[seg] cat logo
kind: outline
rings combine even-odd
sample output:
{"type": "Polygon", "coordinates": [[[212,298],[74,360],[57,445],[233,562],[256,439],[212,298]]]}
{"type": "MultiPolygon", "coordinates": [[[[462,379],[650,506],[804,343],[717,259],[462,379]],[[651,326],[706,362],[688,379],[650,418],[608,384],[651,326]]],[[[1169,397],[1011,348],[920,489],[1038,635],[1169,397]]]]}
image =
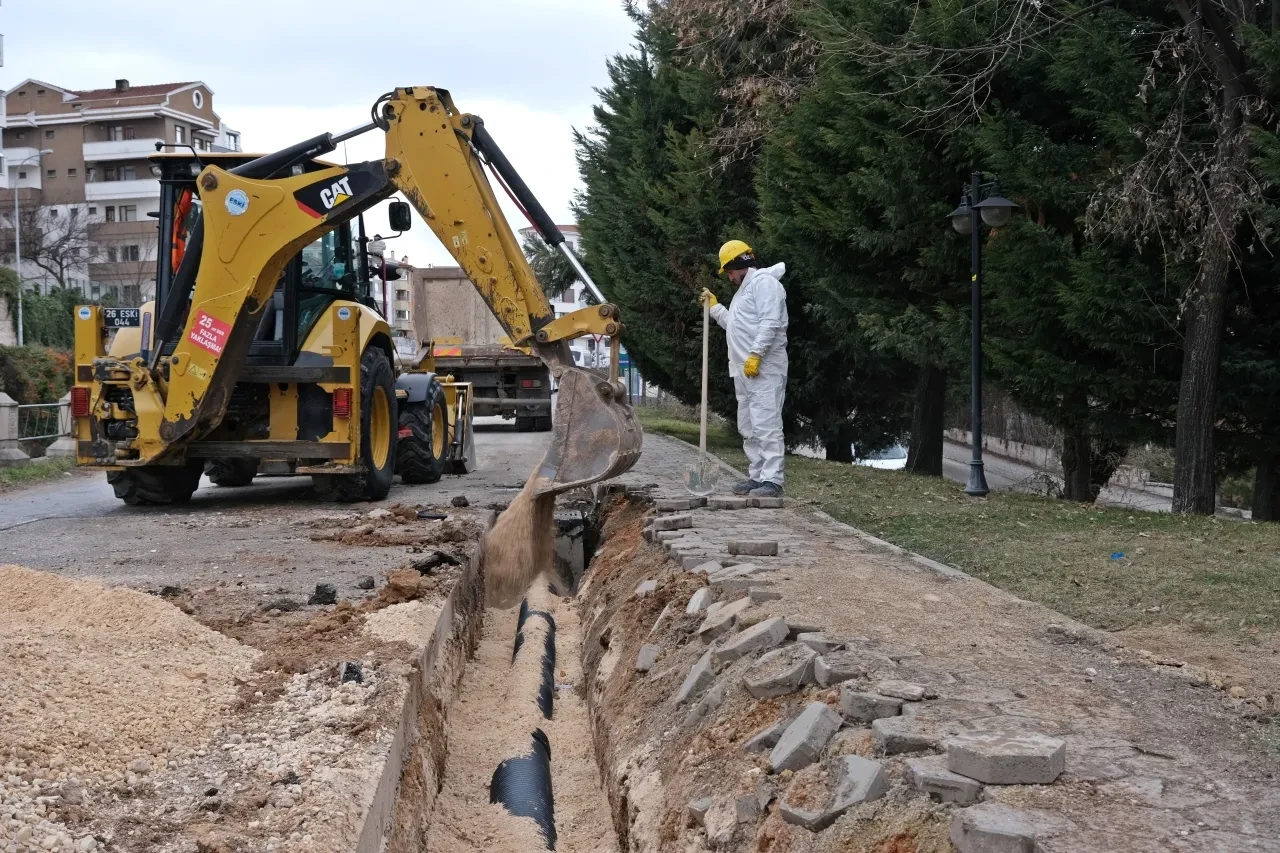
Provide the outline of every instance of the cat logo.
{"type": "Polygon", "coordinates": [[[329,187],[321,190],[319,196],[321,202],[326,210],[331,210],[335,207],[349,200],[353,196],[349,177],[343,177],[329,187]]]}

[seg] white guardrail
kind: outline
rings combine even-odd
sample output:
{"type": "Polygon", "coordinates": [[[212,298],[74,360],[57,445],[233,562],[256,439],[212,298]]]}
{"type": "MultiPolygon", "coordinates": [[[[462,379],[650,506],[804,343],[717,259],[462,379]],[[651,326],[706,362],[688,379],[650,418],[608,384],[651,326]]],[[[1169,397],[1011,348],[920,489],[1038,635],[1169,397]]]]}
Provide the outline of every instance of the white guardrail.
{"type": "Polygon", "coordinates": [[[22,442],[56,440],[44,450],[47,457],[75,457],[75,443],[71,434],[70,395],[65,395],[58,403],[20,405],[7,394],[0,392],[0,467],[15,467],[31,463],[32,459],[23,449],[22,442]]]}

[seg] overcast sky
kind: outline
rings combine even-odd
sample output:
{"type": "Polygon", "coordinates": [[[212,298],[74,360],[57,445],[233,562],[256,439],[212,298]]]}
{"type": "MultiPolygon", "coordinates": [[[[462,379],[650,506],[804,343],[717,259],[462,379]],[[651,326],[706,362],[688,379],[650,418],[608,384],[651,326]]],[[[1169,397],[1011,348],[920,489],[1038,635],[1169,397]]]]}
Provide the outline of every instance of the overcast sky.
{"type": "MultiPolygon", "coordinates": [[[[245,150],[271,150],[325,131],[339,132],[367,121],[371,103],[382,93],[405,84],[448,87],[460,109],[480,116],[552,216],[568,223],[573,192],[579,186],[571,130],[589,126],[595,87],[607,84],[606,59],[631,47],[632,27],[619,0],[236,0],[207,3],[139,3],[96,0],[3,0],[0,16],[5,52],[2,82],[5,90],[29,77],[72,89],[106,88],[121,76],[136,84],[202,80],[215,92],[214,107],[226,123],[241,131],[245,150]]],[[[419,219],[409,236],[388,246],[416,263],[450,264],[449,256],[419,219]]],[[[380,132],[349,142],[346,155],[353,161],[382,156],[380,132]]],[[[372,213],[370,230],[386,230],[385,214],[372,213]]],[[[513,209],[506,210],[515,229],[526,225],[513,209]]]]}

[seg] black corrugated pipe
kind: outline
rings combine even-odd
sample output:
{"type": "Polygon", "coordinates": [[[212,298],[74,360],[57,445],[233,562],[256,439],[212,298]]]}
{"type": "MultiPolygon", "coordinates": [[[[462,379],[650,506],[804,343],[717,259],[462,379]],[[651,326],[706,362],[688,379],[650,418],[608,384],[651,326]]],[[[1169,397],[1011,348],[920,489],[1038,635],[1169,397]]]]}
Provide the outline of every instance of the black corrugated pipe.
{"type": "Polygon", "coordinates": [[[490,785],[491,803],[500,803],[510,815],[534,819],[545,840],[548,850],[555,851],[557,836],[554,818],[554,802],[552,792],[550,745],[546,734],[539,728],[532,733],[531,749],[529,755],[504,760],[494,771],[490,785]]]}

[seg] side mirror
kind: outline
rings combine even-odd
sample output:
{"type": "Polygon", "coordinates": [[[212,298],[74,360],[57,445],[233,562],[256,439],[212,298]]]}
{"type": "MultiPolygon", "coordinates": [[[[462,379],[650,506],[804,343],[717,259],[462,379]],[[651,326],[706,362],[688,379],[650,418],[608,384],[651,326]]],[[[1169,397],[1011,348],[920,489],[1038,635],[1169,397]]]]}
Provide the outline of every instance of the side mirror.
{"type": "Polygon", "coordinates": [[[412,226],[412,217],[410,205],[406,202],[399,201],[395,201],[390,204],[388,213],[389,217],[389,223],[391,230],[399,232],[405,232],[410,230],[412,226]]]}

